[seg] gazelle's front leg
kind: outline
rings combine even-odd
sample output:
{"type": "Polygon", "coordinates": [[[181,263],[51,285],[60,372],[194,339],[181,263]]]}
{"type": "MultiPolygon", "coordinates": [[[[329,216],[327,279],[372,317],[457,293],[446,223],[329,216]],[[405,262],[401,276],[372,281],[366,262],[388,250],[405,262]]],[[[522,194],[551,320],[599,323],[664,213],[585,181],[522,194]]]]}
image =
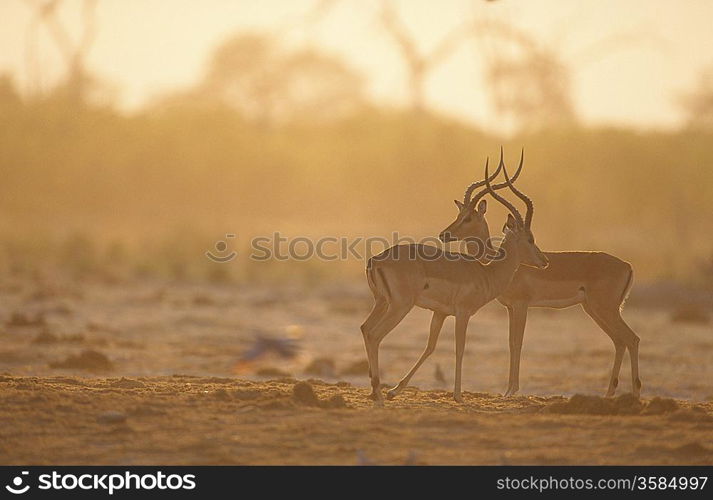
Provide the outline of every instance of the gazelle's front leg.
{"type": "Polygon", "coordinates": [[[396,396],[401,393],[403,389],[407,386],[412,377],[424,361],[432,354],[435,349],[442,326],[446,317],[445,314],[438,312],[434,312],[431,322],[429,336],[426,348],[418,360],[404,378],[393,388],[387,392],[387,399],[392,399],[396,396]]]}
{"type": "Polygon", "coordinates": [[[455,371],[454,398],[456,402],[462,403],[463,401],[461,393],[461,384],[462,362],[465,346],[466,333],[470,315],[463,312],[456,312],[455,335],[456,362],[455,371]]]}
{"type": "Polygon", "coordinates": [[[511,396],[517,393],[519,389],[519,372],[523,339],[527,316],[528,308],[526,303],[516,303],[508,306],[509,324],[509,348],[510,360],[508,388],[504,395],[511,396]]]}

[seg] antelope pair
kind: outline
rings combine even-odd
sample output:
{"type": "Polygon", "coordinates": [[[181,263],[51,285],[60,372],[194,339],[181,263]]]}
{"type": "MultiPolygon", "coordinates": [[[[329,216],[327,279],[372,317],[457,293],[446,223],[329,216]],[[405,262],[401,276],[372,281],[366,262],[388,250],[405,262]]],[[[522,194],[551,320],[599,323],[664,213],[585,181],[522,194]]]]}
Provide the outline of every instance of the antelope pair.
{"type": "Polygon", "coordinates": [[[462,203],[456,200],[459,215],[439,236],[442,241],[465,240],[469,255],[452,253],[429,246],[415,244],[395,246],[370,259],[367,265],[367,279],[375,301],[373,309],[361,328],[365,343],[372,389],[371,397],[380,405],[383,401],[379,377],[378,347],[383,339],[415,305],[433,311],[428,341],[424,352],[409,372],[387,395],[390,400],[401,392],[421,365],[435,349],[444,320],[449,315],[455,316],[456,357],[454,399],[462,403],[461,370],[468,320],[482,306],[494,299],[507,307],[509,315],[510,370],[507,397],[519,391],[519,366],[528,307],[565,308],[579,304],[613,341],[615,348],[614,363],[606,396],[613,396],[618,384],[618,376],[625,351],[630,353],[633,395],[639,397],[641,385],[638,374],[638,337],[622,319],[620,311],[632,285],[633,271],[629,264],[613,256],[599,252],[542,252],[536,245],[531,229],[534,207],[530,199],[513,185],[522,170],[524,154],[512,179],[508,175],[501,148],[500,163],[491,177],[486,163],[484,179],[468,186],[462,203]],[[486,220],[487,202],[483,197],[488,193],[510,211],[503,229],[504,237],[496,253],[497,259],[488,254],[477,258],[472,254],[480,254],[491,234],[486,220]],[[527,210],[524,219],[513,205],[495,191],[507,187],[525,204],[527,210]],[[502,169],[506,182],[491,185],[502,169]],[[487,186],[473,196],[474,190],[487,186]]]}

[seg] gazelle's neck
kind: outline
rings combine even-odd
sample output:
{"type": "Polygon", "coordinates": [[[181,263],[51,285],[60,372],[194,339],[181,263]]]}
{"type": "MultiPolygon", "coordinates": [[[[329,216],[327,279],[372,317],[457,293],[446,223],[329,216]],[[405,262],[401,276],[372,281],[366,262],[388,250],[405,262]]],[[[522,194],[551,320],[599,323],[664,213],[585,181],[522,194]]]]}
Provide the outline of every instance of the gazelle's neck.
{"type": "Polygon", "coordinates": [[[491,261],[492,257],[491,253],[485,241],[473,239],[466,239],[466,253],[471,256],[476,257],[481,264],[486,264],[491,261]]]}
{"type": "Polygon", "coordinates": [[[499,260],[491,260],[484,268],[488,276],[489,294],[494,298],[502,294],[510,284],[520,264],[520,258],[516,241],[514,236],[510,233],[507,233],[499,248],[499,252],[505,256],[499,260]]]}

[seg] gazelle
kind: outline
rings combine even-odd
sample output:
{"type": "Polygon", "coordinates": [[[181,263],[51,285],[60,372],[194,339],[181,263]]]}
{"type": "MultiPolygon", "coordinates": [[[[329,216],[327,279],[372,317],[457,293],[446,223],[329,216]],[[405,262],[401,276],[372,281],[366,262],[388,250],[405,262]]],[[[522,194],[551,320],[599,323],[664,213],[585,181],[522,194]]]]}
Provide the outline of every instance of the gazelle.
{"type": "MultiPolygon", "coordinates": [[[[519,389],[519,370],[525,326],[529,307],[565,308],[581,304],[584,310],[611,339],[615,347],[614,361],[606,396],[613,396],[617,388],[620,369],[625,351],[629,349],[632,381],[632,392],[636,398],[640,396],[641,385],[638,369],[638,354],[639,338],[621,317],[621,311],[633,283],[633,270],[630,264],[608,254],[600,252],[544,252],[550,263],[546,269],[537,269],[530,267],[519,267],[507,289],[496,299],[508,309],[510,362],[509,381],[505,396],[514,395],[519,389]]],[[[484,242],[490,235],[485,217],[486,207],[485,199],[479,202],[478,210],[472,208],[485,193],[481,192],[471,199],[473,191],[484,184],[482,180],[470,185],[465,192],[463,202],[457,202],[459,213],[455,221],[438,236],[444,241],[480,239],[484,242]]],[[[397,395],[407,384],[415,369],[388,393],[390,397],[397,395]]],[[[430,351],[435,347],[437,336],[432,333],[428,343],[430,351]]],[[[531,211],[525,222],[528,229],[532,216],[531,211]]],[[[515,194],[521,196],[514,186],[509,185],[515,194]]],[[[519,172],[523,163],[524,151],[520,159],[519,172]]]]}
{"type": "MultiPolygon", "coordinates": [[[[528,210],[525,220],[513,205],[494,191],[491,185],[486,160],[485,177],[486,190],[510,211],[504,230],[504,238],[498,250],[502,258],[486,265],[465,254],[446,252],[436,247],[416,244],[394,246],[369,259],[366,270],[367,280],[375,301],[372,311],[361,327],[367,353],[372,390],[371,397],[380,405],[383,401],[380,386],[378,356],[379,345],[386,335],[393,330],[415,305],[433,311],[429,348],[436,341],[446,316],[455,315],[456,356],[454,398],[458,402],[462,402],[461,387],[461,371],[468,321],[481,307],[503,293],[521,264],[543,268],[548,265],[548,259],[537,246],[526,221],[532,218],[532,203],[525,197],[528,210]]],[[[413,369],[413,373],[426,356],[426,352],[413,369]]]]}

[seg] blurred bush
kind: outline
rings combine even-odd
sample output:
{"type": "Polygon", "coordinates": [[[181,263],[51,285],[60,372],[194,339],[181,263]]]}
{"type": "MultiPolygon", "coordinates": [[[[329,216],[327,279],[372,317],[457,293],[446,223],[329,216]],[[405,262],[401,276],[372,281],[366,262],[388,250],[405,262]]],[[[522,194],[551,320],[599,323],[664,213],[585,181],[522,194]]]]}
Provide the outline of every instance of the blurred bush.
{"type": "MultiPolygon", "coordinates": [[[[700,283],[700,260],[711,253],[713,194],[713,132],[697,128],[668,133],[562,125],[502,139],[455,120],[429,112],[414,113],[370,105],[361,98],[359,76],[336,59],[312,52],[284,53],[257,38],[242,36],[229,41],[215,53],[204,79],[191,89],[164,98],[136,113],[125,114],[107,105],[75,105],[60,92],[32,99],[21,97],[10,78],[0,78],[0,261],[3,270],[26,271],[57,267],[81,276],[111,269],[113,274],[153,274],[180,279],[196,278],[216,280],[300,277],[309,281],[362,273],[362,262],[257,263],[244,261],[225,272],[203,256],[225,232],[237,233],[244,250],[251,235],[271,235],[275,230],[291,236],[388,236],[394,231],[417,237],[437,235],[456,215],[450,199],[461,196],[466,185],[481,177],[486,155],[495,156],[502,142],[512,169],[523,145],[527,165],[518,185],[535,200],[534,227],[542,249],[594,249],[608,251],[634,263],[638,281],[667,279],[700,283]]],[[[499,231],[505,212],[491,202],[491,229],[499,231]]]]}

